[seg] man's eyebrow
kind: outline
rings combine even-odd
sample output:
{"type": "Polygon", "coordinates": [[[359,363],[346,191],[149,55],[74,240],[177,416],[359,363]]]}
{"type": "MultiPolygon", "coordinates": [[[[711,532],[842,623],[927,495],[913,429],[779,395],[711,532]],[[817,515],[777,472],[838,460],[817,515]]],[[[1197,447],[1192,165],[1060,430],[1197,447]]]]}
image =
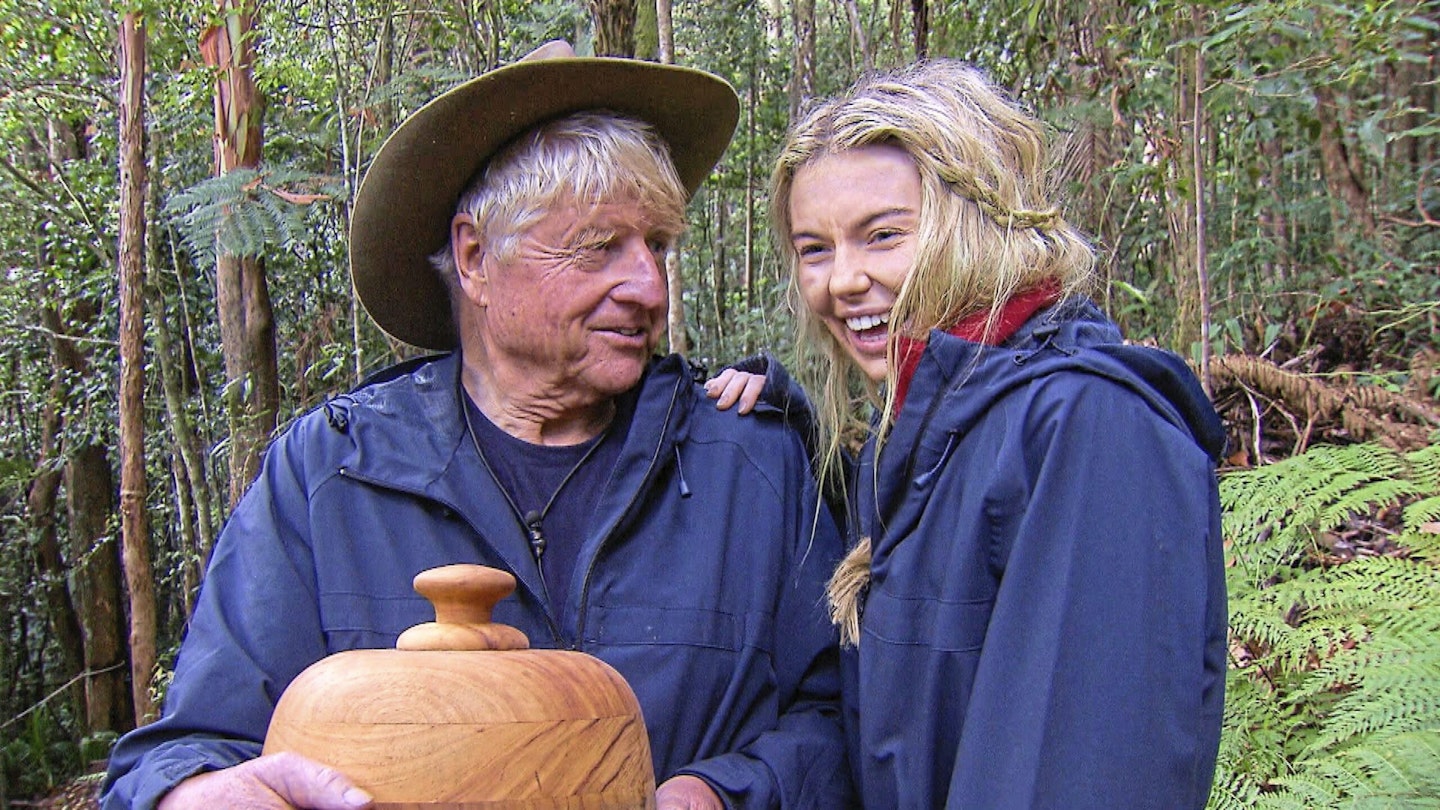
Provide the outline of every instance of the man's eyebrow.
{"type": "Polygon", "coordinates": [[[567,236],[567,242],[571,244],[580,244],[607,239],[615,233],[615,228],[601,224],[589,223],[577,228],[567,236]]]}

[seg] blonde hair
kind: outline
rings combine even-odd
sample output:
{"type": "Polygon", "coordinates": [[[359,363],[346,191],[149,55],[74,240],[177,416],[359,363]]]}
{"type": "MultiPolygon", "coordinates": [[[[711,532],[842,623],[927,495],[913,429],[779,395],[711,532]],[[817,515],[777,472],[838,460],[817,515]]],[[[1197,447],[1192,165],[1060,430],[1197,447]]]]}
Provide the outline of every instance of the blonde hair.
{"type": "Polygon", "coordinates": [[[797,370],[814,394],[822,443],[821,478],[831,484],[844,479],[839,472],[842,443],[868,429],[861,408],[866,401],[880,409],[878,441],[882,443],[892,420],[897,377],[896,340],[901,337],[923,338],[932,329],[949,329],[968,316],[987,312],[986,333],[1013,295],[1051,284],[1067,296],[1085,290],[1092,277],[1096,255],[1087,238],[1063,218],[1057,204],[1046,128],[975,67],[955,60],[933,60],[863,77],[845,93],[817,104],[792,126],[772,172],[770,206],[778,250],[791,267],[790,297],[797,316],[797,370]],[[798,289],[797,254],[791,241],[790,202],[796,172],[822,157],[873,144],[897,146],[913,160],[922,181],[915,261],[898,291],[891,313],[886,383],[883,392],[851,362],[843,347],[805,305],[798,289]]]}
{"type": "MultiPolygon", "coordinates": [[[[577,113],[545,123],[523,134],[498,151],[476,175],[460,198],[456,213],[470,213],[487,250],[504,262],[510,259],[522,233],[551,210],[569,204],[585,206],[620,200],[639,203],[661,231],[679,236],[683,231],[687,194],[677,174],[667,145],[649,124],[600,109],[577,113]]],[[[453,292],[458,280],[450,243],[431,256],[431,261],[453,292]]]]}

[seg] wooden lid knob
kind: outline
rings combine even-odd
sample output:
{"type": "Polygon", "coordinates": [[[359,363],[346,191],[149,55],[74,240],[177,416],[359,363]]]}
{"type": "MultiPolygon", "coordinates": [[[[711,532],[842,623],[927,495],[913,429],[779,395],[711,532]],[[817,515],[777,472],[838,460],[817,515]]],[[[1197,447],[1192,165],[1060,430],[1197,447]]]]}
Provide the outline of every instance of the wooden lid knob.
{"type": "Polygon", "coordinates": [[[413,587],[433,604],[437,621],[411,627],[399,636],[396,647],[402,650],[455,650],[460,651],[529,649],[528,639],[519,629],[490,621],[495,604],[515,590],[515,578],[507,572],[485,566],[470,564],[455,564],[422,571],[414,578],[413,587]]]}

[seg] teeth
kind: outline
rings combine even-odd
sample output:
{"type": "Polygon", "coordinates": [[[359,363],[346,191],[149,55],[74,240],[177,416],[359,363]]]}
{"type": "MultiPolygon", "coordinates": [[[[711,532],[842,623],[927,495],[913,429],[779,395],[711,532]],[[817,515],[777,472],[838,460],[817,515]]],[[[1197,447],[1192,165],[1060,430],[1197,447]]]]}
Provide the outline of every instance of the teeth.
{"type": "Polygon", "coordinates": [[[870,315],[845,319],[846,325],[850,330],[858,332],[873,328],[882,324],[888,323],[890,316],[888,312],[878,315],[870,315]]]}

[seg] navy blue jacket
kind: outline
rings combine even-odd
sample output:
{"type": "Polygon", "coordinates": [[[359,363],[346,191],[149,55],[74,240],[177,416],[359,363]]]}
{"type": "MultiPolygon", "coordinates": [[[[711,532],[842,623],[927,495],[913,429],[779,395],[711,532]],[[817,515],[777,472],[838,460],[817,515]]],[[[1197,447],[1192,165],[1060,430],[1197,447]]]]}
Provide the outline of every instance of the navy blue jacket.
{"type": "Polygon", "coordinates": [[[1225,664],[1226,605],[1215,463],[1223,445],[1222,426],[1191,372],[1171,353],[1121,344],[1119,330],[1088,303],[1068,303],[1037,314],[1001,347],[987,347],[933,332],[876,467],[874,439],[863,451],[855,481],[858,531],[873,541],[872,579],[864,600],[859,648],[845,654],[846,718],[853,762],[866,808],[1128,808],[1202,808],[1210,789],[1221,726],[1225,664]]]}
{"type": "Polygon", "coordinates": [[[525,631],[533,647],[579,649],[614,665],[636,691],[649,732],[657,781],[688,772],[709,781],[732,807],[836,807],[848,801],[836,643],[823,611],[823,586],[841,551],[838,531],[817,498],[803,442],[778,416],[743,417],[716,411],[678,356],[654,361],[635,394],[634,417],[610,483],[600,498],[593,528],[581,549],[567,604],[551,604],[523,531],[465,434],[458,393],[458,356],[451,355],[333,401],[299,419],[267,452],[261,475],[234,512],[217,545],[166,701],[163,720],[124,736],[112,754],[105,807],[148,807],[178,781],[200,771],[226,767],[258,755],[274,704],[287,684],[305,667],[328,654],[350,649],[390,647],[403,629],[433,619],[433,610],[410,586],[415,573],[434,566],[471,561],[515,573],[518,591],[498,604],[493,619],[525,631]]]}

